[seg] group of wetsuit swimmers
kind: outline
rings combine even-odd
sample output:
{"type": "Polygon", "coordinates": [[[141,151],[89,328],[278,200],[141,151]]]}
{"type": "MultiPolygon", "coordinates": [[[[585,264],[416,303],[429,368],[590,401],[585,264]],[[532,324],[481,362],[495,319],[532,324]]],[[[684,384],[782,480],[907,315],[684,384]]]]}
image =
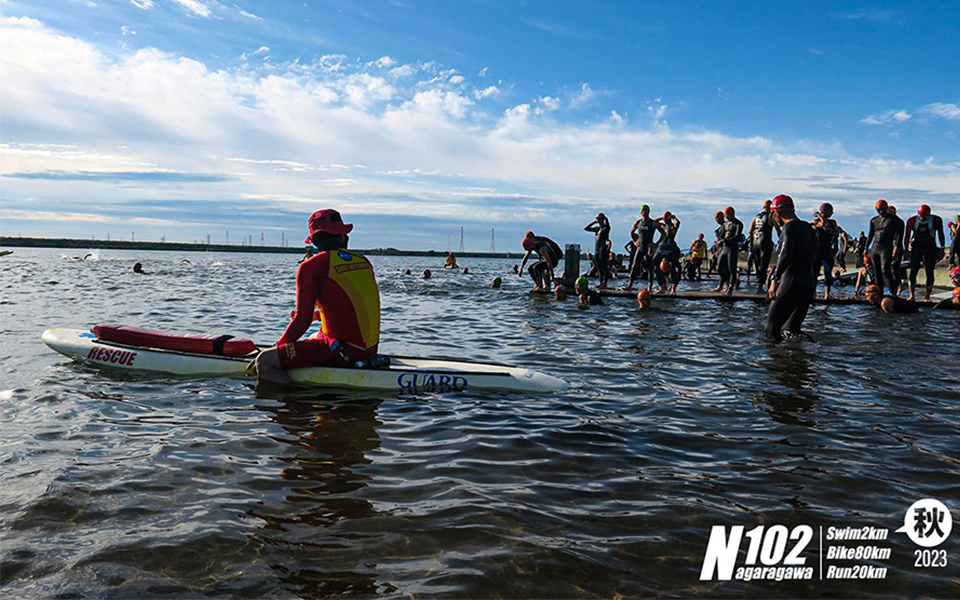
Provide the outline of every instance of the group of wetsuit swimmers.
{"type": "MultiPolygon", "coordinates": [[[[739,253],[748,250],[748,273],[756,275],[758,293],[767,293],[771,300],[766,334],[774,340],[782,339],[784,326],[790,334],[798,334],[822,272],[825,286],[824,298],[829,298],[836,281],[834,266],[845,267],[844,253],[853,248],[858,254],[857,266],[862,266],[856,292],[866,284],[867,300],[889,312],[915,312],[916,282],[922,265],[927,275],[925,298],[929,300],[933,288],[936,263],[944,258],[946,246],[942,220],[925,204],[905,224],[884,199],[876,203],[877,216],[870,221],[869,233],[854,241],[833,218],[835,208],[829,203],[822,204],[810,223],[800,220],[791,197],[782,195],[765,202],[761,211],[752,219],[746,233],[732,206],[717,212],[713,259],[720,281],[714,291],[729,296],[739,285],[739,253]],[[905,300],[899,297],[901,290],[901,260],[909,250],[909,297],[905,300]],[[773,232],[778,234],[779,253],[776,266],[770,267],[775,247],[773,232]]],[[[632,290],[637,280],[648,282],[644,299],[637,298],[642,307],[648,306],[654,279],[659,283],[658,293],[675,294],[681,275],[681,251],[675,240],[681,223],[679,218],[667,210],[661,217],[650,218],[650,207],[644,204],[630,231],[631,239],[625,247],[630,255],[627,290],[632,290]]],[[[528,231],[521,244],[526,252],[520,271],[532,255],[539,259],[528,269],[538,291],[547,291],[562,254],[556,242],[528,231]]],[[[610,221],[602,212],[583,229],[595,234],[592,270],[599,277],[598,289],[607,289],[614,270],[610,268],[610,221]]],[[[689,248],[689,272],[698,280],[708,251],[702,232],[689,248]]],[[[951,248],[951,265],[957,253],[960,215],[949,226],[954,239],[951,248]]],[[[599,304],[601,295],[583,294],[578,280],[578,296],[599,304]]],[[[947,300],[944,307],[954,307],[953,300],[947,300]]]]}

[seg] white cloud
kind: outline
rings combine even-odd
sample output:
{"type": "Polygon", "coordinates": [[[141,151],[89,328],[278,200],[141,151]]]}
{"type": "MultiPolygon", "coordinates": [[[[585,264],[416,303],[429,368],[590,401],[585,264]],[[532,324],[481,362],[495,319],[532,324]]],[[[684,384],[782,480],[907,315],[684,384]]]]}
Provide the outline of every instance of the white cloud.
{"type": "Polygon", "coordinates": [[[455,75],[449,78],[449,80],[451,84],[457,85],[464,82],[465,78],[459,75],[455,75]]]}
{"type": "Polygon", "coordinates": [[[391,69],[389,72],[393,77],[398,78],[409,77],[418,72],[415,66],[409,65],[404,65],[391,69]]]}
{"type": "Polygon", "coordinates": [[[173,2],[181,6],[192,14],[203,17],[210,17],[212,13],[209,7],[208,7],[203,3],[198,0],[170,0],[173,2]]]}
{"type": "Polygon", "coordinates": [[[893,109],[872,115],[869,115],[861,120],[862,123],[873,125],[899,124],[911,119],[912,115],[906,111],[901,109],[893,109]]]}
{"type": "Polygon", "coordinates": [[[596,93],[588,83],[583,83],[578,94],[571,99],[571,107],[576,108],[582,107],[588,104],[596,97],[596,93]]]}
{"type": "Polygon", "coordinates": [[[931,117],[954,121],[960,121],[960,105],[949,103],[936,102],[921,107],[917,112],[929,117],[931,117]]]}
{"type": "Polygon", "coordinates": [[[238,12],[241,16],[254,20],[263,22],[265,20],[259,16],[252,13],[248,12],[238,5],[234,4],[234,7],[238,12]]]}
{"type": "Polygon", "coordinates": [[[478,76],[483,77],[487,75],[489,67],[484,67],[478,72],[478,76]]]}
{"type": "MultiPolygon", "coordinates": [[[[848,200],[868,208],[875,189],[913,188],[940,195],[937,206],[960,208],[960,165],[883,160],[853,156],[835,144],[786,143],[759,136],[734,137],[712,130],[675,130],[663,123],[645,127],[608,110],[591,120],[563,121],[568,97],[546,96],[505,109],[473,102],[499,93],[498,88],[449,90],[450,70],[430,64],[401,82],[338,54],[311,62],[245,66],[235,69],[213,69],[202,62],[150,48],[117,56],[94,45],[50,29],[30,18],[0,20],[0,80],[18,82],[0,87],[5,140],[47,140],[76,147],[0,144],[0,174],[34,171],[131,170],[133,164],[150,165],[150,170],[226,174],[224,182],[202,184],[206,196],[266,207],[316,202],[319,189],[325,202],[350,202],[351,212],[516,220],[535,214],[545,221],[566,222],[585,206],[633,207],[638,197],[681,203],[693,212],[746,197],[764,198],[783,190],[800,200],[848,200]],[[481,191],[463,192],[463,186],[478,182],[511,192],[524,189],[523,202],[481,191]],[[860,183],[842,188],[822,187],[813,176],[860,183]],[[427,83],[440,72],[446,73],[442,82],[427,83]],[[498,201],[516,208],[497,209],[498,201]]],[[[87,182],[56,182],[4,177],[5,208],[8,198],[41,198],[64,203],[158,198],[149,185],[129,186],[87,182]]],[[[182,199],[194,198],[198,187],[169,185],[161,192],[182,199]]],[[[955,106],[936,102],[921,113],[953,119],[955,106]]],[[[576,97],[590,100],[596,92],[583,83],[576,97]]]]}
{"type": "Polygon", "coordinates": [[[123,36],[129,35],[133,36],[137,36],[137,32],[131,29],[128,26],[125,25],[121,26],[121,32],[123,36]]]}
{"type": "Polygon", "coordinates": [[[131,3],[137,7],[146,10],[152,9],[155,5],[154,0],[131,0],[131,3]]]}
{"type": "Polygon", "coordinates": [[[377,60],[372,63],[372,65],[381,68],[387,68],[392,67],[397,64],[396,60],[389,56],[383,56],[377,60]]]}

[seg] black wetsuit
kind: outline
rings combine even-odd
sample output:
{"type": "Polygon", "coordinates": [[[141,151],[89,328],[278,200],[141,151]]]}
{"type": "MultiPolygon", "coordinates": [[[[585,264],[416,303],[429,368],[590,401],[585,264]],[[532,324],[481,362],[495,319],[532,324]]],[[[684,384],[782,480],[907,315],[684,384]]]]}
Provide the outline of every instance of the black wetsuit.
{"type": "Polygon", "coordinates": [[[941,246],[945,246],[945,239],[942,218],[936,215],[929,215],[925,218],[914,216],[908,222],[908,226],[912,228],[912,236],[910,249],[909,270],[909,275],[911,287],[916,288],[917,277],[921,263],[925,265],[926,277],[926,288],[928,292],[933,288],[935,276],[935,267],[940,255],[935,236],[939,236],[941,246]]]}
{"type": "Polygon", "coordinates": [[[544,236],[535,236],[532,253],[536,254],[539,260],[528,267],[528,271],[535,283],[542,286],[550,286],[550,271],[558,266],[563,254],[556,242],[544,236]],[[542,256],[546,253],[546,259],[542,256]]]}
{"type": "Polygon", "coordinates": [[[891,216],[898,224],[900,235],[900,242],[899,251],[896,257],[893,258],[892,266],[892,270],[897,287],[899,289],[903,279],[903,272],[902,265],[904,257],[904,248],[903,244],[905,232],[905,222],[897,215],[895,214],[891,216]]]}
{"type": "Polygon", "coordinates": [[[950,310],[956,310],[960,311],[960,305],[954,304],[952,298],[947,298],[936,303],[933,308],[937,309],[950,310]]]}
{"type": "Polygon", "coordinates": [[[718,266],[721,284],[728,282],[732,286],[736,281],[737,277],[740,236],[743,230],[743,226],[742,222],[735,218],[724,222],[718,230],[720,232],[721,250],[718,266]]]}
{"type": "Polygon", "coordinates": [[[668,279],[674,284],[679,283],[681,274],[680,262],[681,250],[673,238],[666,238],[659,243],[656,255],[653,260],[657,280],[659,285],[663,287],[668,279]],[[660,267],[661,261],[666,259],[670,265],[668,272],[663,272],[660,267]]]}
{"type": "Polygon", "coordinates": [[[753,236],[751,242],[751,251],[759,288],[764,287],[774,247],[772,234],[774,227],[771,211],[763,211],[755,216],[753,222],[753,236]]]}
{"type": "Polygon", "coordinates": [[[630,266],[629,276],[631,280],[648,278],[652,281],[652,255],[650,247],[653,245],[653,240],[658,227],[656,223],[653,219],[643,218],[639,221],[638,232],[638,238],[635,243],[637,248],[633,255],[633,259],[630,266]]]}
{"type": "Polygon", "coordinates": [[[776,291],[776,298],[770,303],[766,328],[767,337],[776,341],[783,340],[782,329],[786,324],[789,332],[799,334],[810,304],[816,292],[817,235],[810,224],[795,218],[784,225],[780,233],[781,249],[773,278],[779,282],[776,291]]]}
{"type": "Polygon", "coordinates": [[[893,254],[894,248],[900,248],[902,244],[903,229],[902,220],[897,219],[890,215],[877,214],[870,222],[868,237],[873,264],[877,272],[877,284],[883,294],[885,288],[890,290],[890,294],[896,294],[899,279],[894,274],[894,261],[893,254]]]}
{"type": "Polygon", "coordinates": [[[586,305],[590,306],[601,305],[603,304],[601,295],[597,291],[592,289],[588,289],[586,295],[586,305]]]}
{"type": "Polygon", "coordinates": [[[886,296],[886,298],[891,298],[894,302],[894,313],[899,314],[910,314],[919,312],[919,308],[917,304],[904,298],[897,296],[886,296]]]}
{"type": "Polygon", "coordinates": [[[949,264],[952,268],[954,266],[956,258],[960,253],[960,225],[957,225],[955,230],[951,230],[952,242],[950,247],[949,264]]]}
{"type": "Polygon", "coordinates": [[[858,257],[856,266],[859,268],[864,266],[864,262],[863,257],[867,252],[868,238],[862,234],[857,241],[856,250],[858,257]]]}
{"type": "Polygon", "coordinates": [[[814,229],[817,236],[817,248],[818,260],[816,268],[816,276],[818,277],[822,268],[825,282],[825,287],[831,287],[834,281],[833,272],[835,250],[835,243],[838,232],[838,227],[835,221],[831,220],[826,220],[826,227],[819,227],[814,229]]]}
{"type": "Polygon", "coordinates": [[[607,245],[611,228],[608,221],[602,224],[595,222],[585,227],[585,231],[587,231],[595,233],[595,245],[594,258],[597,268],[599,280],[601,285],[605,285],[610,276],[609,268],[609,249],[607,245]]]}

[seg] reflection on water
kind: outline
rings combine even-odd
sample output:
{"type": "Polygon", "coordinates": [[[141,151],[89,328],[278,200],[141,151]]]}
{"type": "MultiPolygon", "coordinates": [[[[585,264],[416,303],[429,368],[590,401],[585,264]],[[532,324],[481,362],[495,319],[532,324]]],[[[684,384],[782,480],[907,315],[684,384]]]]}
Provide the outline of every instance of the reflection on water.
{"type": "Polygon", "coordinates": [[[892,535],[891,574],[885,582],[739,583],[699,582],[699,568],[712,524],[898,525],[912,500],[929,496],[956,503],[960,480],[958,396],[954,364],[960,363],[960,321],[950,312],[893,317],[861,307],[813,307],[806,324],[818,341],[771,345],[763,339],[763,306],[654,298],[654,308],[641,314],[626,298],[581,312],[574,302],[527,296],[529,280],[505,276],[503,290],[488,289],[490,278],[507,273],[514,261],[460,260],[472,274],[446,271],[426,259],[374,258],[383,296],[383,348],[386,352],[512,363],[548,372],[572,383],[570,391],[554,396],[467,393],[402,397],[273,389],[238,380],[193,381],[139,374],[115,375],[72,365],[43,348],[38,335],[48,325],[87,327],[102,320],[193,332],[230,333],[268,342],[279,336],[293,303],[293,276],[299,256],[97,252],[97,260],[64,260],[57,251],[23,250],[0,264],[0,323],[5,370],[0,393],[0,574],[4,594],[13,597],[301,597],[414,595],[431,597],[810,596],[914,595],[956,597],[956,582],[936,574],[917,575],[907,539],[892,535]],[[401,274],[430,266],[436,275],[429,281],[401,274]],[[128,273],[133,260],[143,261],[146,277],[128,273]]]}

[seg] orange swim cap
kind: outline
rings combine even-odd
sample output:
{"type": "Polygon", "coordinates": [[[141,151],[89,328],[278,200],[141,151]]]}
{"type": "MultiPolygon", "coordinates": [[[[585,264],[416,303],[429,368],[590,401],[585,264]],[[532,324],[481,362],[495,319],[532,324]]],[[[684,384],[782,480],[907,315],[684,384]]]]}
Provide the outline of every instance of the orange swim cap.
{"type": "Polygon", "coordinates": [[[886,200],[882,199],[881,199],[877,201],[875,205],[875,209],[879,211],[881,210],[885,210],[888,208],[888,204],[886,200]]]}
{"type": "Polygon", "coordinates": [[[769,199],[765,201],[763,205],[764,209],[768,209],[770,208],[772,204],[772,200],[769,199]]]}
{"type": "Polygon", "coordinates": [[[669,271],[671,267],[670,263],[668,259],[664,258],[661,262],[659,266],[660,266],[660,270],[665,272],[669,271]]]}
{"type": "Polygon", "coordinates": [[[662,217],[664,220],[669,219],[672,215],[673,214],[669,211],[666,211],[663,215],[663,217],[662,217]]]}
{"type": "Polygon", "coordinates": [[[723,211],[717,211],[715,214],[715,219],[718,218],[722,218],[724,215],[723,211]]]}
{"type": "Polygon", "coordinates": [[[641,307],[648,306],[652,300],[652,296],[650,290],[641,290],[637,296],[638,303],[641,307]]]}
{"type": "Polygon", "coordinates": [[[724,214],[727,215],[734,215],[735,213],[735,209],[731,206],[729,206],[724,209],[724,214]]]}
{"type": "Polygon", "coordinates": [[[955,287],[953,291],[953,297],[955,304],[959,299],[960,301],[960,287],[955,287]]]}

